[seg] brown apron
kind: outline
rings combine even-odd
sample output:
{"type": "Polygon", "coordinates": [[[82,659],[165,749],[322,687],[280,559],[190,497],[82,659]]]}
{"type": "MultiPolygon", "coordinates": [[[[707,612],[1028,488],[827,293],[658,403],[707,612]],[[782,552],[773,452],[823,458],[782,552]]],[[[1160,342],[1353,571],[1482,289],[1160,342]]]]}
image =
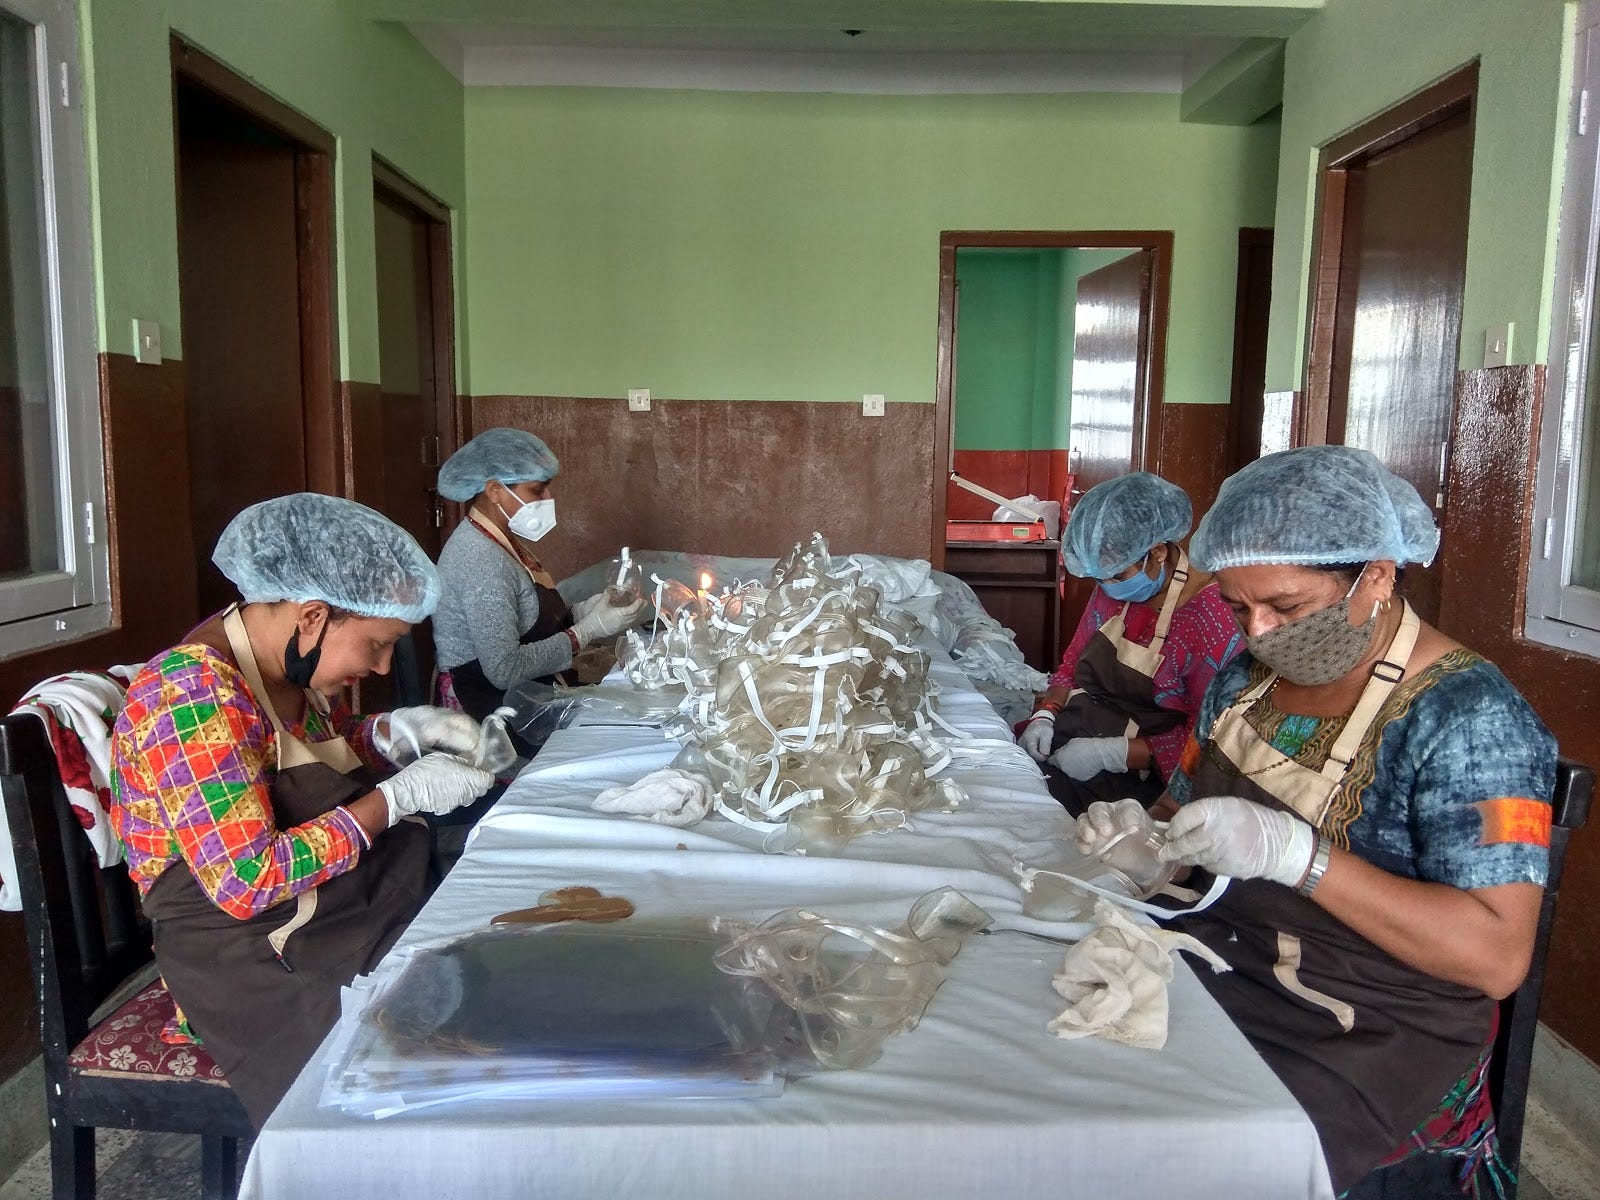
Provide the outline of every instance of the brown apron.
{"type": "MultiPolygon", "coordinates": [[[[475,528],[494,541],[528,573],[539,601],[539,615],[534,624],[519,637],[520,644],[530,644],[557,635],[573,625],[573,618],[568,606],[554,586],[549,573],[530,565],[501,531],[469,514],[469,519],[475,528]]],[[[464,712],[480,721],[489,716],[504,703],[505,689],[495,687],[484,674],[479,660],[475,659],[448,669],[449,682],[464,712]]],[[[576,673],[569,670],[541,678],[538,682],[574,685],[578,682],[576,673]]]]}
{"type": "MultiPolygon", "coordinates": [[[[1071,691],[1055,722],[1052,752],[1074,739],[1084,737],[1137,737],[1165,732],[1186,720],[1185,713],[1160,706],[1155,699],[1154,678],[1164,660],[1164,648],[1172,618],[1189,575],[1187,554],[1180,548],[1171,586],[1161,608],[1149,646],[1142,646],[1124,636],[1128,603],[1095,632],[1076,663],[1071,691]]],[[[1103,772],[1086,781],[1074,780],[1047,762],[1044,767],[1049,792],[1077,817],[1094,801],[1134,797],[1147,807],[1160,797],[1165,786],[1157,770],[1103,772]]]]}
{"type": "MultiPolygon", "coordinates": [[[[1196,972],[1204,984],[1298,1100],[1318,1130],[1336,1194],[1366,1175],[1418,1125],[1472,1066],[1489,1037],[1495,1004],[1480,992],[1429,976],[1393,957],[1295,891],[1270,882],[1234,880],[1213,908],[1172,921],[1172,928],[1191,934],[1221,955],[1234,969],[1229,973],[1196,972]]],[[[1248,690],[1218,718],[1190,781],[1192,796],[1235,795],[1297,815],[1323,832],[1342,779],[1365,742],[1375,754],[1384,729],[1376,722],[1415,645],[1419,621],[1407,604],[1399,629],[1320,770],[1313,770],[1282,754],[1249,726],[1244,711],[1270,690],[1276,674],[1248,690]]]]}
{"type": "MultiPolygon", "coordinates": [[[[203,892],[186,864],[173,864],[156,880],[143,902],[152,923],[156,960],[169,990],[259,1128],[340,1015],[340,988],[378,963],[419,910],[428,888],[431,839],[425,823],[407,819],[377,837],[351,870],[245,921],[229,916],[203,892]]],[[[302,741],[290,734],[273,708],[236,607],[198,629],[193,636],[233,658],[274,730],[278,763],[270,788],[274,821],[281,831],[298,826],[370,791],[378,779],[342,738],[321,742],[302,741]]],[[[324,700],[307,688],[307,702],[326,712],[324,700]]]]}

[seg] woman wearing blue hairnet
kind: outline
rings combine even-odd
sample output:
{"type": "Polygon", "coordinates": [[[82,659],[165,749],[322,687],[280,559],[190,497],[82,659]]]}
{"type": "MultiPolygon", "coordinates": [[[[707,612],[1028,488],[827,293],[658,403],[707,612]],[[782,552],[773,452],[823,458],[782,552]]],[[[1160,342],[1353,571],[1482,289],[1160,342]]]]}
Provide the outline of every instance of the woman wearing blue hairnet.
{"type": "Polygon", "coordinates": [[[1099,581],[1047,691],[1020,734],[1019,743],[1043,765],[1051,793],[1077,816],[1094,800],[1133,797],[1148,805],[1161,794],[1165,778],[1175,769],[1207,687],[1216,671],[1235,654],[1242,637],[1216,586],[1207,575],[1191,571],[1180,541],[1189,531],[1192,513],[1189,499],[1180,488],[1150,473],[1138,472],[1107,481],[1089,490],[1072,510],[1061,550],[1070,573],[1099,581]]]}
{"type": "Polygon", "coordinates": [[[448,812],[486,791],[494,777],[459,759],[477,749],[480,727],[461,713],[417,706],[374,717],[354,717],[331,695],[373,672],[386,673],[395,641],[433,610],[439,592],[435,568],[410,536],[374,511],[344,499],[306,493],[262,502],[239,513],[219,538],[213,559],[245,601],[211,618],[149,662],[131,684],[113,735],[113,820],[152,927],[156,960],[179,1011],[164,1035],[169,1041],[201,1039],[255,1123],[262,1123],[338,1016],[340,987],[375,965],[411,920],[427,893],[430,834],[411,814],[448,812]]]}
{"type": "Polygon", "coordinates": [[[453,532],[439,558],[443,592],[433,628],[443,701],[481,719],[500,707],[507,690],[527,680],[553,681],[571,668],[574,655],[586,645],[616,636],[638,619],[644,602],[611,607],[600,594],[570,610],[530,547],[556,526],[551,483],[560,468],[556,457],[541,439],[521,429],[495,428],[478,435],[453,454],[440,469],[438,488],[443,497],[469,504],[466,520],[453,532]]]}
{"type": "MultiPolygon", "coordinates": [[[[1499,1000],[1514,991],[1528,970],[1547,869],[1556,745],[1540,720],[1496,667],[1420,621],[1398,593],[1401,567],[1433,559],[1440,535],[1417,491],[1362,449],[1319,445],[1265,457],[1228,479],[1192,541],[1195,561],[1212,570],[1248,641],[1247,651],[1217,675],[1205,698],[1193,737],[1157,811],[1172,816],[1161,858],[1233,878],[1218,904],[1173,922],[1217,951],[1234,969],[1199,976],[1311,1116],[1319,1132],[1335,1190],[1351,1197],[1503,1195],[1487,1078],[1499,1000]]],[[[1079,847],[1091,852],[1119,830],[1148,819],[1135,805],[1095,804],[1078,824],[1079,847]]]]}

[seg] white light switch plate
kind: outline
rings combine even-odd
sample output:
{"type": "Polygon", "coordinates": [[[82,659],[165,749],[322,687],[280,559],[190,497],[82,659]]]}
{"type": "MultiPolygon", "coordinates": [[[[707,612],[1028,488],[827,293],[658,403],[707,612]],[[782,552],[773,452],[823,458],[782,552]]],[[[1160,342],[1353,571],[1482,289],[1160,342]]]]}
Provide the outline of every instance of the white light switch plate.
{"type": "Polygon", "coordinates": [[[650,389],[628,389],[628,411],[635,412],[650,412],[652,405],[650,389]]]}
{"type": "Polygon", "coordinates": [[[1484,368],[1490,368],[1506,366],[1512,356],[1512,341],[1514,333],[1514,323],[1507,323],[1491,326],[1485,331],[1484,348],[1484,368]]]}
{"type": "Polygon", "coordinates": [[[863,415],[869,417],[883,417],[885,410],[885,397],[881,394],[864,394],[862,398],[862,407],[863,415]]]}
{"type": "Polygon", "coordinates": [[[132,322],[133,341],[136,361],[142,364],[158,364],[162,363],[161,332],[159,322],[134,318],[132,322]]]}

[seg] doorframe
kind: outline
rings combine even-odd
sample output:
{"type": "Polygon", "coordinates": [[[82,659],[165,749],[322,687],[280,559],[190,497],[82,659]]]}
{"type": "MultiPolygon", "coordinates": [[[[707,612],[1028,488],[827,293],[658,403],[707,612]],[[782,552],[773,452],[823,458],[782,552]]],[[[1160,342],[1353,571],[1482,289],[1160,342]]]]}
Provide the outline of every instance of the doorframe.
{"type": "Polygon", "coordinates": [[[1312,228],[1314,232],[1309,271],[1309,315],[1305,346],[1306,368],[1304,386],[1296,401],[1292,424],[1294,446],[1328,442],[1344,229],[1350,170],[1374,156],[1466,111],[1470,142],[1475,140],[1479,67],[1477,59],[1325,144],[1319,151],[1312,228]]]}
{"type": "Polygon", "coordinates": [[[176,183],[178,124],[178,89],[181,82],[198,86],[218,100],[288,140],[294,148],[295,163],[297,271],[306,480],[309,490],[348,497],[353,494],[350,466],[350,415],[338,388],[335,315],[337,311],[333,180],[336,140],[332,133],[243,77],[175,30],[170,36],[171,74],[176,183]]]}
{"type": "Polygon", "coordinates": [[[427,222],[427,247],[430,277],[430,299],[433,340],[432,351],[435,364],[433,398],[440,445],[436,449],[435,469],[465,440],[464,415],[456,388],[456,352],[454,318],[455,296],[452,249],[453,228],[451,208],[374,151],[372,157],[373,189],[386,191],[419,212],[427,222]]]}
{"type": "Polygon", "coordinates": [[[933,499],[930,558],[935,569],[943,568],[948,478],[951,468],[956,307],[956,252],[963,248],[1124,248],[1151,252],[1150,313],[1142,359],[1142,381],[1135,413],[1133,470],[1160,471],[1160,407],[1163,401],[1174,233],[1170,230],[985,231],[957,230],[940,233],[933,499]]]}

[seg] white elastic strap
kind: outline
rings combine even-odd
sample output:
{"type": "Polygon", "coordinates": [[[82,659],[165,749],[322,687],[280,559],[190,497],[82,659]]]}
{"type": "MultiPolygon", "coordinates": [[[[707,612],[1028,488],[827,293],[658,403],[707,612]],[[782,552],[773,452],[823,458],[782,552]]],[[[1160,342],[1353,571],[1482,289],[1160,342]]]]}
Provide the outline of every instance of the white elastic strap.
{"type": "Polygon", "coordinates": [[[1211,886],[1199,902],[1190,908],[1175,910],[1151,904],[1089,883],[1069,874],[1018,865],[1016,869],[1023,891],[1033,891],[1033,880],[1041,876],[1048,876],[1062,881],[1075,888],[1105,899],[1121,907],[1140,912],[1160,920],[1169,920],[1180,916],[1203,911],[1216,902],[1231,881],[1231,876],[1216,875],[1211,886]]]}

